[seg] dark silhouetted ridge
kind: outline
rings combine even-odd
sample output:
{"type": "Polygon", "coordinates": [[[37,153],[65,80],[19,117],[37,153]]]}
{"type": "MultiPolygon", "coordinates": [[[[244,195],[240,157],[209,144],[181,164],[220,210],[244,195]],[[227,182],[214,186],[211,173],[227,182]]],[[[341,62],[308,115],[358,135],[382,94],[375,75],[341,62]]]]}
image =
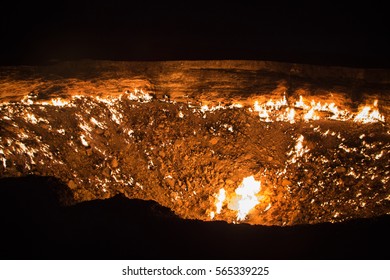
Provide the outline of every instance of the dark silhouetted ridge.
{"type": "Polygon", "coordinates": [[[65,185],[53,178],[35,177],[0,179],[0,215],[2,234],[0,254],[2,259],[225,259],[390,259],[388,240],[390,233],[390,216],[383,216],[371,219],[352,220],[344,223],[332,224],[303,225],[290,227],[276,227],[252,226],[245,224],[234,225],[223,222],[205,222],[180,219],[169,210],[152,201],[130,200],[121,195],[105,200],[90,201],[72,205],[72,198],[65,185]]]}

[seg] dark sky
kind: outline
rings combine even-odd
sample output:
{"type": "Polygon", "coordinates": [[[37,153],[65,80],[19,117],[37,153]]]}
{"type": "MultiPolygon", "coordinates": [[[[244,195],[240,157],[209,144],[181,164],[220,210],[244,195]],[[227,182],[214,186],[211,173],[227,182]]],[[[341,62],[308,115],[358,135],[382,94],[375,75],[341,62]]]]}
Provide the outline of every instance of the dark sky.
{"type": "Polygon", "coordinates": [[[253,5],[251,1],[213,2],[183,1],[178,4],[161,1],[158,3],[110,0],[106,1],[74,1],[54,1],[40,4],[33,1],[22,3],[15,1],[1,5],[1,44],[0,63],[5,64],[28,64],[45,63],[51,60],[83,59],[136,60],[222,59],[248,59],[271,60],[308,63],[373,67],[390,67],[388,14],[385,6],[368,1],[364,3],[325,5],[312,1],[305,4],[291,3],[287,5],[276,1],[260,2],[253,5]]]}

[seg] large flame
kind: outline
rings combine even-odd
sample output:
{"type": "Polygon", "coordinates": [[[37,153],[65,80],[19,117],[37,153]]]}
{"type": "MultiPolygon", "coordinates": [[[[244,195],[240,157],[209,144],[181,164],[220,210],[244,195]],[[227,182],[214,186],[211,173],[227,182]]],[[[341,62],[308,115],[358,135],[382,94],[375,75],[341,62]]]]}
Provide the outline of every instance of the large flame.
{"type": "Polygon", "coordinates": [[[236,195],[230,202],[228,206],[229,209],[237,211],[237,220],[240,221],[244,220],[250,211],[259,203],[259,199],[256,195],[258,194],[260,190],[261,182],[255,180],[253,176],[248,177],[244,178],[241,184],[235,191],[236,195]]]}
{"type": "Polygon", "coordinates": [[[237,221],[241,221],[245,220],[249,212],[259,203],[259,199],[257,196],[260,191],[261,183],[260,181],[255,180],[253,176],[250,176],[243,179],[242,183],[235,189],[235,193],[228,197],[224,188],[221,188],[218,193],[214,195],[215,197],[215,211],[211,211],[209,215],[212,220],[216,214],[220,214],[224,204],[227,199],[228,209],[238,212],[237,213],[237,221]]]}
{"type": "Polygon", "coordinates": [[[354,121],[354,122],[367,123],[371,123],[381,121],[381,122],[385,122],[384,116],[380,114],[378,108],[377,109],[378,103],[377,99],[376,101],[375,99],[373,106],[374,108],[370,107],[372,106],[367,106],[363,107],[359,113],[355,116],[354,121]]]}

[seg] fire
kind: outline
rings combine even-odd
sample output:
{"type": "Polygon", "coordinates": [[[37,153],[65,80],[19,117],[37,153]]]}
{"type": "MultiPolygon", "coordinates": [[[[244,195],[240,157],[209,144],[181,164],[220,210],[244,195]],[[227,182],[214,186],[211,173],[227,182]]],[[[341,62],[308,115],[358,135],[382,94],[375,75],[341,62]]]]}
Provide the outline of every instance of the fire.
{"type": "Polygon", "coordinates": [[[223,207],[223,204],[226,198],[226,192],[224,188],[222,188],[218,191],[220,192],[216,195],[215,194],[216,202],[215,201],[216,210],[215,212],[213,211],[210,212],[209,215],[211,219],[214,219],[215,215],[216,214],[220,214],[223,207]]]}
{"type": "Polygon", "coordinates": [[[89,145],[87,141],[86,140],[84,135],[81,135],[80,138],[83,146],[88,147],[89,145]]]}
{"type": "Polygon", "coordinates": [[[243,181],[239,187],[235,191],[236,196],[230,201],[228,207],[229,209],[237,211],[237,220],[240,221],[244,220],[250,211],[258,204],[259,204],[259,200],[256,195],[260,192],[261,186],[261,182],[255,180],[253,176],[250,176],[243,179],[243,181]]]}
{"type": "Polygon", "coordinates": [[[38,101],[32,102],[30,98],[31,104],[34,104],[48,106],[65,107],[73,107],[76,105],[72,103],[74,98],[73,98],[69,100],[60,98],[53,98],[49,101],[38,101]]]}
{"type": "Polygon", "coordinates": [[[315,112],[314,108],[312,108],[303,116],[305,117],[303,117],[305,121],[314,120],[319,120],[319,118],[315,113],[315,112]]]}
{"type": "Polygon", "coordinates": [[[262,182],[255,180],[253,176],[250,176],[243,179],[242,183],[235,189],[235,193],[229,196],[227,194],[224,188],[221,188],[217,194],[215,194],[215,204],[216,210],[209,213],[210,218],[213,220],[216,214],[221,214],[222,209],[225,202],[227,200],[227,204],[228,209],[238,212],[236,216],[237,221],[244,221],[248,214],[256,205],[260,203],[258,196],[257,196],[260,191],[262,182]]]}
{"type": "Polygon", "coordinates": [[[292,107],[291,109],[287,108],[287,117],[290,123],[295,123],[295,111],[292,107]]]}
{"type": "Polygon", "coordinates": [[[219,192],[216,198],[217,198],[216,207],[216,213],[219,214],[220,214],[222,209],[223,203],[225,201],[226,197],[226,192],[222,187],[219,192]]]}
{"type": "MultiPolygon", "coordinates": [[[[146,93],[141,89],[136,89],[138,88],[134,89],[134,92],[126,91],[125,92],[129,100],[142,102],[147,103],[145,102],[150,102],[153,98],[153,96],[148,93],[146,93]]],[[[120,99],[123,96],[119,96],[120,99]]]]}
{"type": "Polygon", "coordinates": [[[367,106],[363,107],[359,113],[355,116],[354,121],[355,122],[363,123],[364,124],[369,123],[373,123],[378,121],[385,122],[385,120],[384,116],[380,114],[378,108],[377,109],[378,104],[378,100],[375,100],[373,106],[375,108],[371,108],[371,106],[367,106]]]}
{"type": "Polygon", "coordinates": [[[309,149],[303,145],[304,137],[303,135],[300,135],[298,138],[294,147],[291,151],[287,153],[288,156],[292,156],[290,160],[292,162],[290,163],[294,163],[298,161],[296,160],[301,157],[306,153],[309,152],[309,149]]]}
{"type": "Polygon", "coordinates": [[[310,107],[303,102],[303,98],[301,95],[299,98],[299,101],[296,101],[295,106],[297,108],[301,108],[306,110],[310,108],[310,107]]]}
{"type": "Polygon", "coordinates": [[[284,95],[282,99],[275,102],[274,103],[272,99],[267,102],[266,105],[268,107],[272,109],[279,110],[281,107],[286,106],[288,105],[287,100],[285,96],[284,95]]]}
{"type": "MultiPolygon", "coordinates": [[[[258,112],[260,119],[266,122],[273,122],[270,118],[270,113],[271,115],[273,111],[277,111],[284,107],[288,105],[285,95],[282,99],[275,102],[272,99],[267,102],[264,104],[259,104],[258,101],[255,101],[254,106],[254,111],[258,112]]],[[[284,119],[288,119],[289,121],[289,117],[288,117],[291,113],[287,110],[286,111],[288,116],[287,117],[282,117],[284,119]]]]}
{"type": "MultiPolygon", "coordinates": [[[[374,101],[373,106],[364,106],[358,114],[345,110],[341,110],[333,103],[326,103],[322,104],[313,100],[309,102],[305,101],[301,95],[298,101],[288,100],[285,95],[279,100],[275,101],[271,99],[263,103],[259,103],[259,101],[255,101],[253,105],[253,111],[257,112],[261,121],[266,122],[288,122],[292,124],[301,121],[309,122],[319,120],[323,118],[332,120],[343,121],[347,121],[351,120],[363,124],[381,122],[385,122],[385,117],[378,111],[378,100],[374,101]],[[322,111],[322,115],[317,113],[322,111]]],[[[121,115],[113,108],[117,101],[125,97],[132,101],[137,101],[141,103],[150,102],[154,97],[148,93],[146,93],[141,89],[134,89],[133,93],[127,90],[121,95],[114,97],[95,97],[96,101],[104,103],[109,106],[112,118],[117,124],[121,124],[121,115]]],[[[22,104],[30,105],[34,104],[39,105],[49,105],[59,107],[75,107],[74,99],[79,99],[83,96],[73,96],[69,99],[53,98],[49,101],[38,101],[28,94],[21,100],[22,104]]],[[[235,103],[228,106],[219,104],[216,106],[203,105],[199,107],[195,106],[195,108],[205,115],[202,116],[206,119],[206,112],[212,112],[224,109],[238,109],[243,108],[243,104],[235,103]]],[[[180,111],[178,115],[180,118],[184,118],[184,114],[180,111]]],[[[189,106],[189,108],[193,108],[194,106],[189,106]]],[[[35,122],[31,118],[30,121],[35,122]]]]}
{"type": "Polygon", "coordinates": [[[276,117],[276,121],[287,122],[291,123],[291,124],[295,123],[295,112],[294,108],[291,108],[287,107],[284,112],[280,114],[276,117]]]}
{"type": "Polygon", "coordinates": [[[52,105],[60,107],[63,107],[69,104],[69,101],[62,100],[61,98],[55,98],[51,99],[51,101],[52,105]]]}
{"type": "Polygon", "coordinates": [[[38,121],[34,114],[30,113],[27,113],[26,118],[26,119],[30,121],[31,123],[36,124],[38,123],[38,121]]]}
{"type": "MultiPolygon", "coordinates": [[[[359,112],[342,110],[344,105],[340,104],[340,110],[335,104],[306,100],[300,96],[298,101],[284,97],[278,101],[266,100],[262,103],[258,101],[253,103],[256,121],[267,122],[284,122],[297,125],[284,125],[266,126],[271,128],[283,129],[287,136],[293,132],[288,148],[284,169],[275,169],[275,175],[268,181],[263,177],[263,189],[272,182],[282,182],[288,191],[302,186],[307,187],[304,181],[299,181],[300,175],[295,177],[289,176],[291,172],[301,171],[314,173],[312,183],[315,187],[313,193],[328,186],[341,186],[348,185],[348,180],[344,181],[343,176],[350,176],[355,179],[369,178],[377,184],[387,184],[390,178],[387,172],[382,179],[380,173],[371,167],[365,171],[366,162],[372,163],[378,159],[381,165],[386,161],[388,145],[373,141],[369,132],[356,134],[356,141],[344,141],[350,134],[327,128],[332,122],[308,124],[302,122],[313,122],[321,119],[354,122],[363,124],[381,122],[385,122],[384,116],[380,114],[377,100],[370,106],[363,106],[359,112]],[[309,125],[323,139],[332,141],[331,152],[324,151],[324,154],[318,154],[313,140],[318,139],[308,130],[309,125]],[[348,158],[353,159],[354,154],[360,153],[359,158],[365,159],[350,167],[337,157],[339,150],[344,154],[349,152],[348,158]],[[308,163],[310,168],[315,164],[325,167],[323,177],[305,168],[308,163]],[[375,145],[385,147],[381,151],[375,145]],[[301,121],[304,130],[299,129],[301,121]]],[[[11,124],[12,119],[20,116],[31,130],[21,130],[15,137],[19,140],[3,139],[0,148],[0,167],[9,170],[13,167],[12,153],[28,156],[25,169],[34,171],[37,165],[43,165],[42,155],[51,159],[56,156],[50,152],[51,148],[45,141],[44,137],[40,138],[34,134],[33,125],[39,126],[38,132],[44,129],[54,134],[66,135],[67,139],[71,138],[68,143],[78,154],[85,146],[87,153],[93,151],[94,156],[103,155],[105,159],[97,168],[103,168],[111,150],[95,144],[103,137],[96,136],[111,128],[112,124],[120,125],[116,132],[125,135],[125,141],[138,141],[138,134],[142,126],[126,126],[126,111],[136,107],[135,102],[144,103],[153,99],[152,95],[136,90],[119,96],[109,97],[93,97],[75,96],[64,99],[56,98],[46,101],[42,101],[26,97],[22,101],[23,106],[1,104],[2,115],[1,119],[17,128],[17,122],[11,124]],[[42,117],[50,106],[63,107],[79,106],[84,110],[80,113],[76,110],[72,110],[78,123],[77,137],[73,138],[72,131],[65,131],[64,126],[52,123],[42,117]],[[91,114],[93,108],[101,107],[106,114],[91,114]],[[122,97],[133,102],[126,102],[126,108],[119,102],[122,97]],[[18,111],[20,107],[27,110],[18,111]],[[44,106],[29,106],[30,105],[46,105],[44,106]]],[[[256,219],[246,219],[256,206],[267,211],[273,206],[260,196],[261,182],[255,180],[254,176],[248,176],[231,188],[233,182],[225,183],[231,187],[219,188],[211,198],[211,208],[208,214],[213,220],[217,215],[230,221],[238,222],[247,220],[251,222],[256,219]]],[[[189,104],[187,109],[180,105],[176,116],[180,118],[191,119],[191,111],[198,117],[206,117],[206,113],[222,110],[244,108],[241,104],[211,106],[213,105],[193,106],[189,104]]],[[[99,182],[105,193],[107,185],[111,182],[136,186],[143,190],[144,186],[128,177],[118,168],[109,172],[110,177],[99,179],[98,174],[95,180],[99,182]]],[[[232,124],[225,118],[217,123],[224,131],[236,132],[236,123],[232,124]]],[[[148,169],[156,169],[155,160],[149,150],[145,150],[148,169]]],[[[53,160],[64,165],[60,157],[53,160]]],[[[198,194],[194,190],[189,197],[194,197],[198,194]]],[[[197,130],[191,128],[191,133],[197,134],[197,130]]],[[[173,200],[177,200],[179,196],[175,195],[173,200]]],[[[211,127],[214,135],[215,129],[211,127]]],[[[386,129],[389,135],[390,130],[386,129]]]]}
{"type": "MultiPolygon", "coordinates": [[[[51,98],[50,100],[43,100],[45,101],[36,100],[36,97],[29,94],[22,98],[21,103],[27,105],[34,105],[32,104],[39,105],[49,106],[64,107],[75,107],[74,100],[84,98],[80,95],[74,95],[68,98],[69,99],[64,99],[59,97],[55,98],[51,98]]],[[[115,102],[121,99],[125,96],[132,101],[137,101],[141,103],[146,103],[151,101],[154,97],[148,93],[146,93],[141,89],[134,89],[133,93],[127,90],[123,93],[116,97],[107,97],[105,98],[97,96],[95,98],[98,102],[102,102],[109,105],[115,105],[115,102]]]]}
{"type": "Polygon", "coordinates": [[[272,99],[266,102],[261,104],[257,101],[254,101],[253,110],[258,113],[261,121],[268,122],[272,122],[276,121],[281,122],[288,122],[292,124],[298,121],[304,121],[306,122],[319,120],[324,117],[317,113],[322,112],[329,114],[324,118],[328,119],[342,121],[347,121],[352,119],[356,122],[367,124],[365,123],[385,122],[384,116],[379,113],[377,100],[376,99],[371,109],[371,106],[366,106],[354,117],[355,114],[347,110],[341,110],[333,103],[328,103],[322,104],[313,100],[309,104],[305,103],[303,98],[301,95],[298,101],[295,101],[294,105],[290,106],[285,96],[281,100],[274,102],[272,99]],[[295,109],[301,109],[296,111],[295,109]]]}
{"type": "Polygon", "coordinates": [[[303,145],[304,136],[302,135],[301,134],[297,141],[297,143],[295,147],[296,154],[298,157],[302,157],[302,156],[305,152],[305,148],[304,150],[303,145]]]}
{"type": "Polygon", "coordinates": [[[255,101],[254,105],[254,109],[257,113],[258,112],[260,119],[266,122],[272,122],[268,113],[267,109],[262,106],[259,105],[258,101],[255,101]]]}

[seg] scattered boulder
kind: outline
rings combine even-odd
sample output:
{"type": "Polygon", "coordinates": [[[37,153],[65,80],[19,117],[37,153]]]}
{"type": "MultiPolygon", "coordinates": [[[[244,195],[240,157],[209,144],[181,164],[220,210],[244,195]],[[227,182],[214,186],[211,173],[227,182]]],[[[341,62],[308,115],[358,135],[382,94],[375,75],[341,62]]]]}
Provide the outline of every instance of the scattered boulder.
{"type": "Polygon", "coordinates": [[[175,184],[175,180],[173,178],[170,178],[166,179],[167,184],[172,188],[174,188],[175,184]]]}
{"type": "Polygon", "coordinates": [[[227,185],[234,185],[235,182],[234,181],[230,179],[226,179],[225,182],[227,185]]]}
{"type": "Polygon", "coordinates": [[[216,145],[219,141],[220,138],[218,137],[213,137],[213,138],[209,140],[209,143],[213,145],[216,145]]]}
{"type": "Polygon", "coordinates": [[[105,167],[107,168],[104,168],[102,174],[106,177],[110,177],[111,173],[111,171],[109,167],[105,167]]]}
{"type": "Polygon", "coordinates": [[[70,189],[73,190],[77,188],[77,187],[76,183],[72,180],[68,181],[68,184],[67,184],[70,189]]]}
{"type": "Polygon", "coordinates": [[[116,158],[114,158],[113,160],[112,158],[111,165],[112,168],[116,168],[120,165],[119,164],[116,158]]]}
{"type": "Polygon", "coordinates": [[[282,181],[282,185],[283,187],[290,186],[291,186],[292,182],[290,180],[284,179],[282,181]]]}
{"type": "Polygon", "coordinates": [[[339,174],[343,174],[347,172],[345,171],[347,171],[345,167],[341,166],[339,166],[335,168],[335,172],[339,174]]]}
{"type": "Polygon", "coordinates": [[[92,156],[93,152],[94,151],[90,148],[86,150],[86,154],[88,157],[92,156]]]}

